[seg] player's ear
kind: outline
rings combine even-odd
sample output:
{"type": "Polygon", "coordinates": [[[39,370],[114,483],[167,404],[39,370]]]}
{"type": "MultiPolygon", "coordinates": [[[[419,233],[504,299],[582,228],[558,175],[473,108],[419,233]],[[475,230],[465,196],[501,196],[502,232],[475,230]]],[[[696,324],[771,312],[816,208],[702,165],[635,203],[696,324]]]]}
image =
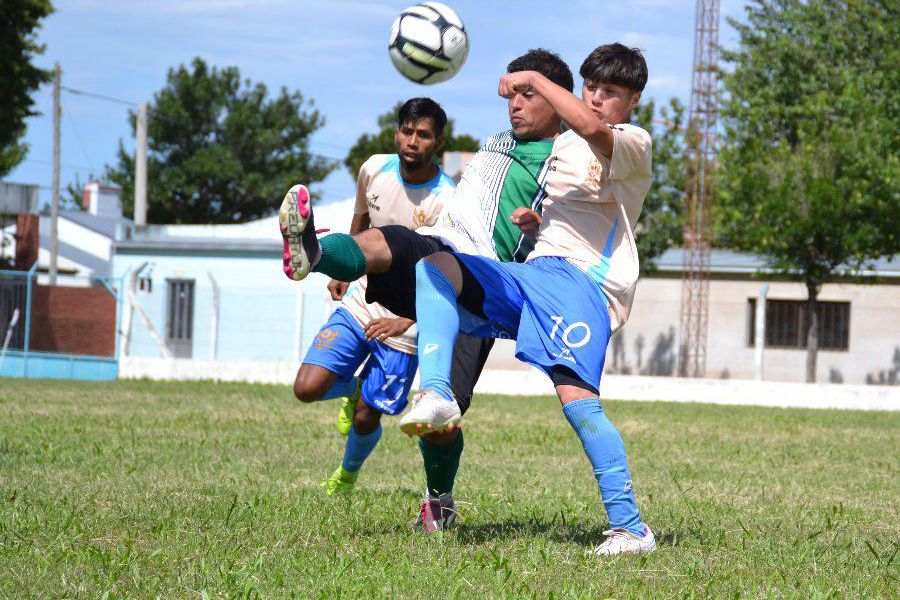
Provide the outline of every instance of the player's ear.
{"type": "Polygon", "coordinates": [[[629,106],[629,110],[634,109],[640,100],[642,92],[634,92],[630,100],[629,106]]]}
{"type": "Polygon", "coordinates": [[[443,147],[444,143],[444,136],[442,133],[441,135],[437,137],[435,149],[436,147],[435,153],[439,153],[443,147]]]}

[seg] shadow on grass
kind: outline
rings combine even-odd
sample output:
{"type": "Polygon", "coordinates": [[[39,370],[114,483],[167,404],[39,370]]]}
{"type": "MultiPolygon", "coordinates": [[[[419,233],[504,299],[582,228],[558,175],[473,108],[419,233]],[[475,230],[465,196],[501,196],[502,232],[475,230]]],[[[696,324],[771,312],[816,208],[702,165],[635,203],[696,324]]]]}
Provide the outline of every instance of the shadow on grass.
{"type": "MultiPolygon", "coordinates": [[[[607,526],[580,524],[566,524],[550,521],[545,522],[539,521],[522,522],[518,521],[504,521],[474,524],[458,523],[453,525],[448,533],[454,534],[459,543],[477,544],[526,538],[542,538],[558,543],[573,543],[589,548],[596,546],[604,539],[603,533],[607,526]]],[[[672,545],[675,540],[684,540],[687,536],[681,532],[665,532],[656,534],[657,543],[661,545],[672,545]]],[[[413,528],[408,524],[399,524],[379,533],[407,533],[413,528]]]]}

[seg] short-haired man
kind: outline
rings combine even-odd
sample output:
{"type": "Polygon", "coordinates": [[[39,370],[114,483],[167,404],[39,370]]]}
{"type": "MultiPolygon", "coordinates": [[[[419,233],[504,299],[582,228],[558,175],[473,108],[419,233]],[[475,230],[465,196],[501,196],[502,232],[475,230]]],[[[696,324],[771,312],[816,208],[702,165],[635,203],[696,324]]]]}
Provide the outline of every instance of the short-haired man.
{"type": "MultiPolygon", "coordinates": [[[[366,303],[366,282],[364,277],[346,294],[346,286],[341,290],[342,302],[316,336],[295,378],[294,393],[303,403],[339,397],[347,398],[338,428],[348,436],[342,463],[323,484],[328,494],[352,491],[361,467],[381,438],[381,414],[396,415],[403,411],[417,367],[415,332],[412,320],[395,315],[376,303],[366,303]],[[358,378],[354,376],[363,361],[367,361],[358,378]]],[[[350,228],[351,233],[358,233],[372,226],[391,225],[411,230],[434,223],[451,196],[456,184],[435,164],[435,155],[441,148],[447,117],[444,110],[430,98],[412,98],[399,109],[395,141],[398,153],[373,155],[362,166],[358,175],[357,196],[350,228]]],[[[308,192],[301,186],[296,193],[308,198],[308,192]]]]}

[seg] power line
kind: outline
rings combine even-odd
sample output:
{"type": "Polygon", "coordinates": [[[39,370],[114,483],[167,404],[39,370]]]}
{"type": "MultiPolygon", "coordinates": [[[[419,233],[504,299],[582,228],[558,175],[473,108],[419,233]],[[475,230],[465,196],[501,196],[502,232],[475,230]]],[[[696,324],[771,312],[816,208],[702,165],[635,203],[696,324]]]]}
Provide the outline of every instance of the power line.
{"type": "Polygon", "coordinates": [[[119,104],[137,107],[139,103],[92,92],[77,89],[64,86],[60,86],[62,90],[78,95],[81,95],[119,104]]]}

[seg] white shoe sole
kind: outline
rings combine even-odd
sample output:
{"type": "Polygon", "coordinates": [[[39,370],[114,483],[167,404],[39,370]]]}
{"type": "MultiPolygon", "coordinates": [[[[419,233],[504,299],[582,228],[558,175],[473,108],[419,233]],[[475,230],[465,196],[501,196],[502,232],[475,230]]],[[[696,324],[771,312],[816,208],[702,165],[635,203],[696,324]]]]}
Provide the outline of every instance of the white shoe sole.
{"type": "Polygon", "coordinates": [[[427,434],[451,431],[460,427],[461,419],[461,415],[452,417],[444,423],[436,424],[423,420],[415,419],[405,422],[401,420],[400,425],[400,429],[410,437],[416,436],[420,437],[427,434]]]}
{"type": "Polygon", "coordinates": [[[310,262],[302,244],[302,237],[309,219],[310,211],[310,196],[306,187],[299,184],[290,188],[284,198],[279,211],[279,219],[281,234],[285,241],[285,251],[289,253],[289,258],[284,256],[284,270],[286,275],[295,281],[299,281],[305,278],[310,270],[310,262]]]}

